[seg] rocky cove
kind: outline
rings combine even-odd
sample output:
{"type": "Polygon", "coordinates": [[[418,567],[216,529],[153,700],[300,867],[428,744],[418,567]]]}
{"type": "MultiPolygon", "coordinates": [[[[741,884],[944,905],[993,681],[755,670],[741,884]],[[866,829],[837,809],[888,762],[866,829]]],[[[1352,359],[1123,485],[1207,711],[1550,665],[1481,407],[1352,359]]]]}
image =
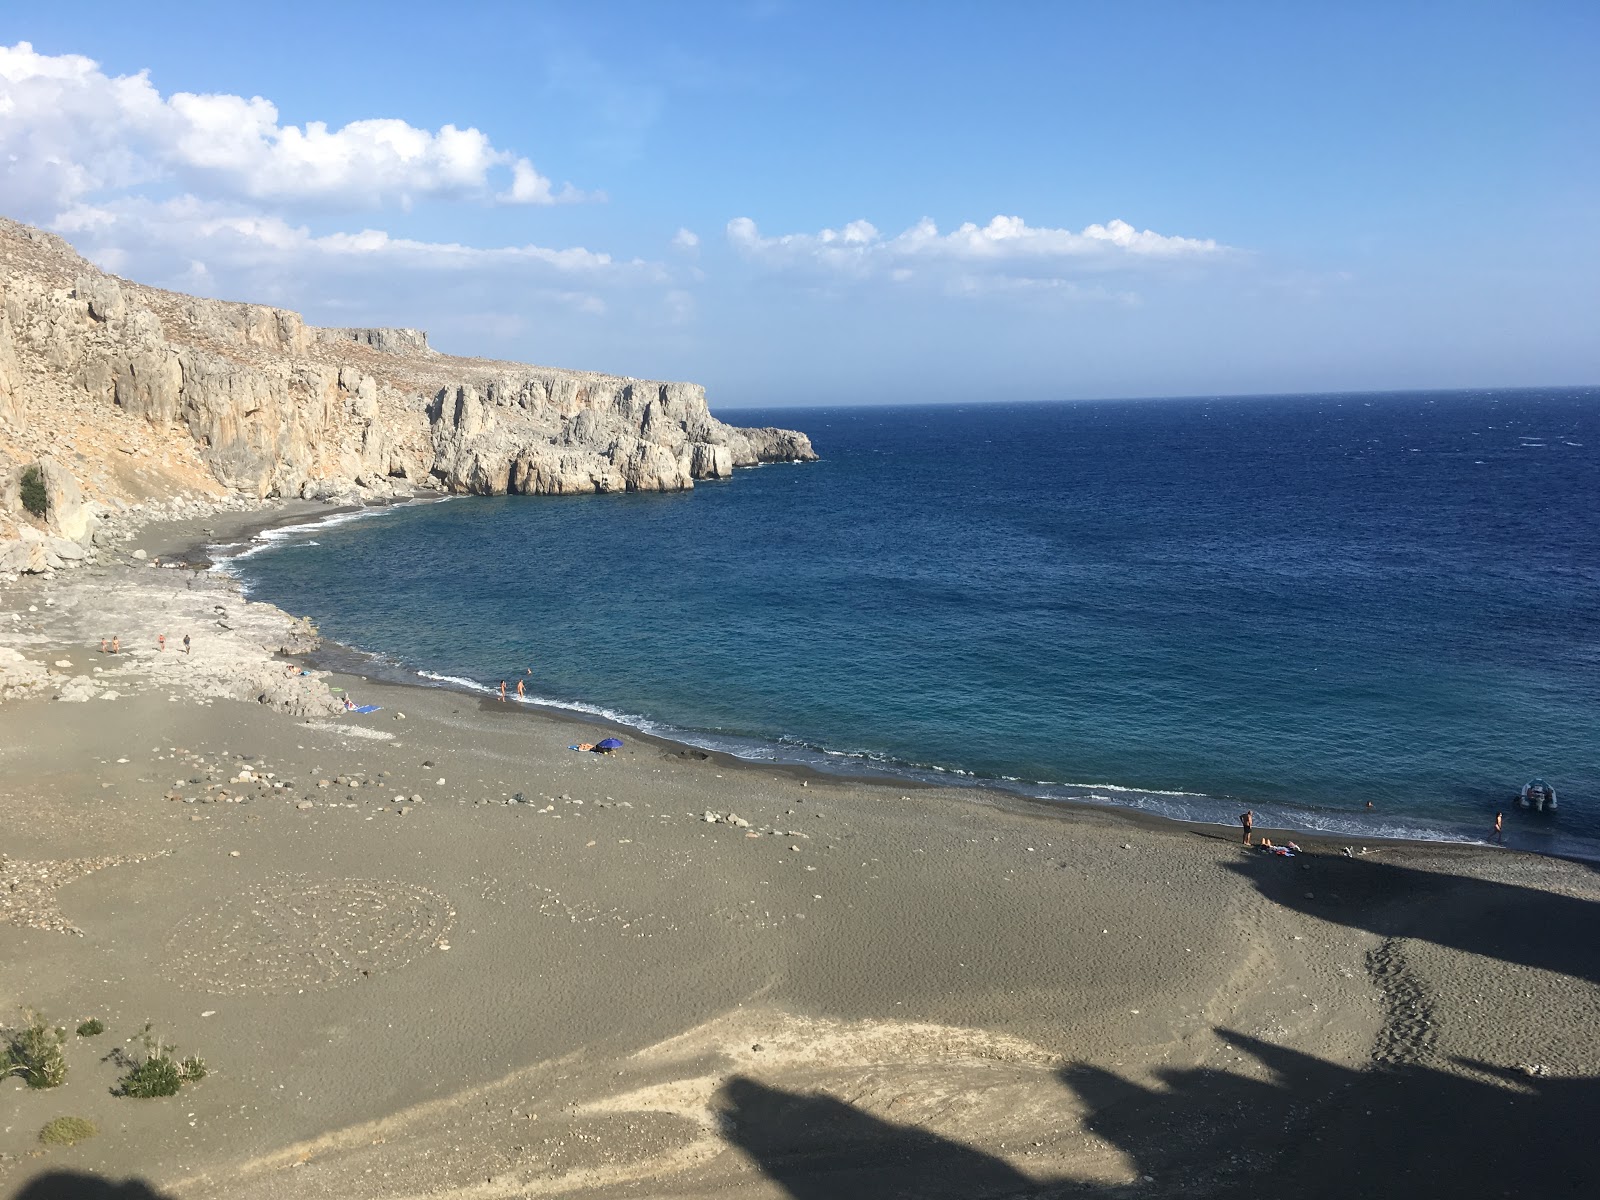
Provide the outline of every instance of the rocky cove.
{"type": "Polygon", "coordinates": [[[711,416],[702,386],[442,355],[419,330],[316,328],[286,309],[194,297],[139,285],[100,271],[55,235],[0,218],[0,574],[42,572],[83,562],[143,519],[191,516],[283,498],[361,504],[429,490],[449,493],[559,495],[624,491],[678,491],[762,462],[810,461],[817,457],[803,432],[732,427],[711,416]]]}

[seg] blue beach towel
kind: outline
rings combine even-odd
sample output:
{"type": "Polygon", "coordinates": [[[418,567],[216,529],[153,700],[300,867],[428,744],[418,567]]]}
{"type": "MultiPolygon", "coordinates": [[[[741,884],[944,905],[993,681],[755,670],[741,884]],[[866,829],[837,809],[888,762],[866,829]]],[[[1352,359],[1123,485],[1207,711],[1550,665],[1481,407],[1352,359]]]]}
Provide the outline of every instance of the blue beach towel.
{"type": "Polygon", "coordinates": [[[371,704],[356,707],[347,711],[362,714],[368,714],[379,710],[381,706],[371,704]]]}

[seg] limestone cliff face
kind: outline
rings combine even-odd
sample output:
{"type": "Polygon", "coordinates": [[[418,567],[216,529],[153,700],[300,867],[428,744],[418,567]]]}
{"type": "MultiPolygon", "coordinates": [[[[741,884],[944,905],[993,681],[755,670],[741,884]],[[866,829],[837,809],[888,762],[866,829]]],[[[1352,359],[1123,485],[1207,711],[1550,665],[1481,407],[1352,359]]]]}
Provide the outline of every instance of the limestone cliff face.
{"type": "Polygon", "coordinates": [[[790,430],[730,428],[710,415],[701,387],[447,356],[430,349],[424,332],[407,329],[316,329],[285,309],[186,297],[119,280],[96,269],[55,236],[0,218],[0,537],[26,523],[16,484],[24,467],[48,459],[53,471],[81,490],[76,512],[49,513],[47,534],[83,545],[92,535],[81,510],[182,492],[196,496],[376,499],[426,486],[452,492],[558,494],[635,490],[679,490],[757,462],[814,460],[808,438],[790,430]]]}

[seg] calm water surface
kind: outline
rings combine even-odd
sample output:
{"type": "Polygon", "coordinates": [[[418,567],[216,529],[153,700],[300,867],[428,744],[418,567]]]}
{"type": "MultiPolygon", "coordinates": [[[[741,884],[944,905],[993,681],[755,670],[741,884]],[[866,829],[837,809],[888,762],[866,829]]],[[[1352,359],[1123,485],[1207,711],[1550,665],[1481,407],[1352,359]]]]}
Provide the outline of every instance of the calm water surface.
{"type": "Polygon", "coordinates": [[[795,426],[811,434],[823,461],[755,469],[681,495],[459,499],[291,533],[231,564],[254,596],[313,617],[328,637],[379,656],[392,670],[489,688],[530,668],[538,698],[601,711],[697,744],[848,769],[1003,782],[1037,796],[1104,800],[1180,817],[1231,821],[1246,803],[1272,823],[1361,834],[1478,838],[1518,785],[1540,774],[1561,790],[1557,817],[1509,813],[1509,840],[1537,849],[1600,850],[1600,391],[1550,390],[933,407],[847,408],[718,414],[737,423],[795,426]]]}

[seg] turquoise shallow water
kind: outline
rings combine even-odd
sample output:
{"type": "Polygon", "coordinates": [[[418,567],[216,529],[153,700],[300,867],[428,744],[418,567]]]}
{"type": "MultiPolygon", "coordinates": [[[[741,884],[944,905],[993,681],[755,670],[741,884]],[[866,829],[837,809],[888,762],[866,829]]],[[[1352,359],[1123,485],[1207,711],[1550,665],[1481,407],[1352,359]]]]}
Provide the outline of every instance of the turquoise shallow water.
{"type": "Polygon", "coordinates": [[[718,414],[742,424],[783,424],[812,434],[822,462],[758,468],[687,494],[449,500],[282,535],[231,565],[254,595],[315,618],[329,637],[379,656],[386,669],[455,686],[491,687],[522,674],[539,699],[611,713],[644,728],[759,758],[792,758],[842,769],[999,781],[1031,794],[1125,804],[1180,817],[1229,821],[1248,803],[1263,821],[1339,832],[1476,839],[1526,778],[1542,774],[1561,791],[1557,817],[1509,813],[1509,841],[1540,849],[1600,852],[1600,392],[1570,390],[804,410],[718,414]]]}

